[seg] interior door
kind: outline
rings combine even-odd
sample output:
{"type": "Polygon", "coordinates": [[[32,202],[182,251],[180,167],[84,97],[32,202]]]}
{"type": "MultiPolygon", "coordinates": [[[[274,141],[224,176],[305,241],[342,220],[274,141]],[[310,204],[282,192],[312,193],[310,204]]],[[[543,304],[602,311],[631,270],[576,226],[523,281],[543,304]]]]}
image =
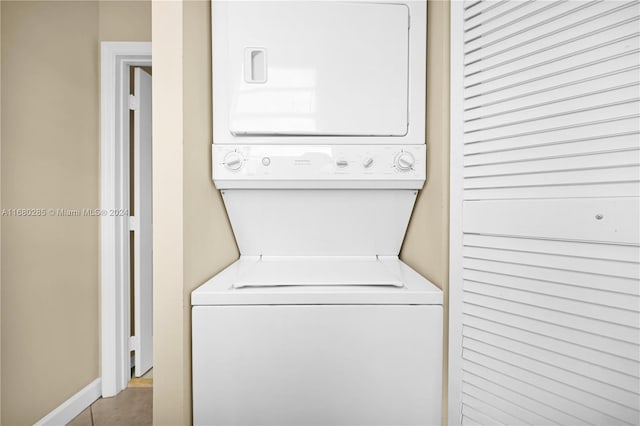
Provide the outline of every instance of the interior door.
{"type": "Polygon", "coordinates": [[[452,2],[452,59],[451,224],[449,424],[594,424],[623,425],[640,423],[640,196],[640,2],[606,1],[452,2]]]}
{"type": "Polygon", "coordinates": [[[134,111],[134,211],[136,222],[134,233],[134,317],[136,342],[135,349],[135,376],[140,377],[152,367],[153,357],[152,296],[153,281],[152,272],[152,76],[141,68],[134,68],[134,95],[136,100],[134,111]]]}
{"type": "Polygon", "coordinates": [[[227,16],[220,20],[227,27],[227,79],[231,108],[229,122],[231,132],[236,135],[278,135],[345,136],[349,135],[404,136],[408,130],[409,9],[405,5],[357,2],[243,2],[218,4],[216,11],[227,16]]]}

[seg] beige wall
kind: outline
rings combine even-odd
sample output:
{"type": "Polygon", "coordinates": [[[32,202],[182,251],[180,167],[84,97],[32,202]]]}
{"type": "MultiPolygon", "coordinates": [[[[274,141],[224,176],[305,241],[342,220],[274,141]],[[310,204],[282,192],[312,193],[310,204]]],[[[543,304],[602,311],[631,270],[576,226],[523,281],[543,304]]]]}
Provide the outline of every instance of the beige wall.
{"type": "Polygon", "coordinates": [[[113,0],[98,1],[99,9],[99,15],[98,36],[100,41],[151,41],[151,0],[135,0],[131,1],[113,0]]]}
{"type": "Polygon", "coordinates": [[[427,149],[428,153],[426,186],[419,194],[401,252],[401,259],[442,289],[444,293],[444,345],[443,404],[444,424],[447,424],[446,415],[448,340],[448,267],[449,239],[449,50],[449,27],[450,5],[448,1],[429,0],[428,7],[427,102],[427,149]]]}
{"type": "Polygon", "coordinates": [[[186,1],[184,5],[183,18],[184,27],[183,36],[183,125],[183,160],[184,170],[183,177],[184,241],[183,324],[185,336],[185,346],[188,350],[188,355],[184,370],[188,382],[184,396],[189,422],[191,418],[191,316],[190,295],[193,290],[237,259],[239,254],[220,194],[215,188],[211,178],[212,109],[211,80],[211,14],[209,2],[197,1],[186,1]]]}
{"type": "Polygon", "coordinates": [[[178,1],[165,2],[154,2],[152,7],[153,79],[153,207],[154,214],[153,233],[153,264],[154,286],[153,292],[154,366],[153,418],[156,425],[187,425],[188,414],[185,407],[186,378],[185,367],[189,353],[183,323],[183,307],[186,302],[183,298],[183,221],[182,128],[183,99],[182,88],[183,83],[182,64],[182,3],[178,1]]]}
{"type": "Polygon", "coordinates": [[[156,278],[154,292],[154,423],[158,425],[191,424],[191,386],[190,295],[191,291],[236,259],[238,254],[221,199],[211,180],[211,144],[212,140],[210,15],[210,3],[195,1],[177,1],[173,2],[154,2],[153,7],[154,106],[154,273],[156,278]]]}
{"type": "MultiPolygon", "coordinates": [[[[55,1],[1,1],[1,51],[2,123],[1,170],[2,208],[56,208],[77,209],[99,207],[99,41],[127,38],[138,40],[150,40],[150,26],[149,3],[127,2],[115,5],[92,1],[59,2],[55,1]],[[135,17],[130,16],[127,11],[135,11],[135,17]]],[[[14,425],[32,424],[99,376],[99,222],[93,217],[6,217],[2,218],[1,270],[2,288],[1,306],[2,342],[2,424],[14,425]]]]}

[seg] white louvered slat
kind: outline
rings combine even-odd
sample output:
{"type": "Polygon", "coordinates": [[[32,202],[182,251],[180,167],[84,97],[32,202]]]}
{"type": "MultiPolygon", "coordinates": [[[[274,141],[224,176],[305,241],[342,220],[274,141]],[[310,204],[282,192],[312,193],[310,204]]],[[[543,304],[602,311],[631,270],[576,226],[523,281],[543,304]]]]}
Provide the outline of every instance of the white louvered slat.
{"type": "Polygon", "coordinates": [[[603,305],[612,308],[634,312],[637,314],[640,309],[640,296],[620,293],[616,293],[606,290],[563,285],[556,282],[550,283],[542,281],[474,270],[464,270],[463,277],[470,282],[490,284],[503,288],[508,288],[522,290],[527,292],[548,295],[572,301],[576,301],[598,305],[603,305]]]}
{"type": "Polygon", "coordinates": [[[640,165],[640,148],[634,147],[623,151],[576,155],[555,158],[533,159],[525,161],[494,163],[487,164],[469,165],[465,168],[465,177],[480,177],[503,176],[507,177],[513,175],[530,173],[553,172],[623,167],[630,167],[640,165]]]}
{"type": "Polygon", "coordinates": [[[469,19],[477,14],[475,10],[487,8],[493,4],[502,1],[508,1],[506,0],[488,0],[484,1],[480,0],[463,0],[463,12],[465,19],[469,19]]]}
{"type": "Polygon", "coordinates": [[[475,201],[486,200],[517,199],[546,198],[556,198],[560,199],[573,198],[600,197],[628,197],[640,193],[640,183],[636,182],[613,182],[612,183],[581,185],[555,185],[549,184],[525,187],[526,191],[521,187],[512,187],[469,189],[465,190],[465,200],[475,201]]]}
{"type": "Polygon", "coordinates": [[[571,61],[566,68],[561,68],[545,73],[528,72],[526,78],[515,79],[519,76],[512,76],[508,79],[494,80],[490,82],[476,85],[465,90],[465,100],[480,96],[485,96],[484,101],[489,102],[504,98],[510,98],[516,96],[521,96],[537,90],[541,87],[553,87],[573,84],[578,81],[606,74],[639,67],[640,61],[638,54],[638,49],[631,49],[620,53],[594,58],[593,60],[580,62],[571,61]]]}
{"type": "Polygon", "coordinates": [[[628,312],[600,306],[555,298],[532,293],[521,292],[480,283],[465,281],[464,288],[467,293],[466,300],[471,303],[535,319],[542,315],[549,321],[557,321],[575,329],[603,336],[615,336],[619,340],[626,343],[623,346],[632,350],[634,345],[636,353],[640,350],[640,338],[634,326],[638,323],[638,312],[628,312]]]}
{"type": "Polygon", "coordinates": [[[475,72],[483,64],[490,64],[507,60],[514,55],[520,55],[528,51],[535,52],[539,47],[552,46],[556,40],[570,40],[578,33],[588,33],[591,28],[605,28],[609,25],[633,18],[637,14],[628,10],[638,7],[636,2],[632,1],[614,3],[608,2],[593,1],[591,2],[584,2],[576,7],[569,13],[549,21],[538,21],[535,26],[529,27],[528,31],[518,32],[498,43],[488,44],[466,55],[464,59],[466,66],[465,75],[475,72]]]}
{"type": "Polygon", "coordinates": [[[544,15],[544,13],[563,4],[564,0],[556,1],[531,1],[509,2],[505,8],[498,13],[482,22],[465,30],[465,36],[464,40],[469,49],[466,53],[490,42],[501,36],[519,23],[535,19],[544,15]]]}
{"type": "Polygon", "coordinates": [[[499,40],[480,39],[466,46],[467,50],[464,61],[467,66],[479,61],[501,55],[510,50],[524,53],[533,50],[529,45],[541,39],[560,34],[566,39],[571,39],[571,33],[566,33],[574,28],[619,12],[630,18],[635,13],[626,11],[637,6],[636,2],[632,1],[625,2],[609,1],[571,1],[566,3],[560,8],[552,9],[544,16],[548,19],[540,19],[541,17],[527,21],[517,28],[512,29],[510,33],[502,36],[499,40]],[[564,14],[553,14],[562,10],[564,14]]]}
{"type": "MultiPolygon", "coordinates": [[[[573,46],[575,50],[580,50],[586,45],[578,41],[594,37],[598,38],[596,44],[605,40],[612,40],[638,30],[638,16],[630,15],[628,9],[624,8],[612,13],[598,15],[594,18],[584,20],[581,24],[569,26],[562,31],[555,31],[532,40],[527,40],[526,44],[531,55],[539,55],[557,49],[561,49],[565,46],[573,46]]],[[[519,60],[527,58],[528,54],[523,54],[521,49],[515,48],[486,56],[472,64],[468,65],[465,70],[465,76],[467,77],[483,71],[491,70],[519,60]]]]}
{"type": "Polygon", "coordinates": [[[586,273],[582,271],[572,271],[560,269],[552,269],[543,267],[526,265],[481,259],[467,258],[465,264],[467,269],[483,271],[494,273],[533,279],[541,281],[570,285],[594,289],[601,289],[615,293],[619,293],[632,296],[640,295],[640,286],[636,279],[622,278],[605,275],[586,273]]]}
{"type": "MultiPolygon", "coordinates": [[[[631,312],[611,307],[548,296],[533,292],[515,290],[479,282],[465,281],[464,286],[465,291],[469,293],[468,302],[500,307],[506,312],[518,313],[524,316],[545,315],[549,320],[556,319],[575,328],[602,335],[615,336],[620,340],[640,346],[640,338],[635,327],[638,323],[639,317],[637,312],[631,312]]],[[[640,350],[639,346],[636,351],[640,350]]]]}
{"type": "MultiPolygon", "coordinates": [[[[466,315],[465,320],[465,326],[462,334],[466,335],[474,330],[499,336],[512,341],[522,343],[553,353],[561,354],[596,367],[612,371],[611,378],[620,380],[621,387],[632,386],[640,377],[640,369],[636,360],[621,357],[617,354],[612,354],[572,342],[565,339],[534,332],[534,331],[521,328],[519,322],[517,327],[512,324],[505,324],[474,316],[466,315]]],[[[636,393],[633,389],[629,390],[636,393]]]]}
{"type": "Polygon", "coordinates": [[[500,368],[505,366],[500,365],[497,370],[495,363],[487,362],[488,366],[483,365],[484,359],[465,352],[464,372],[477,376],[489,381],[496,381],[509,389],[516,389],[532,399],[555,409],[559,412],[553,418],[557,424],[574,425],[623,425],[628,424],[623,421],[609,416],[585,405],[582,401],[577,402],[567,397],[567,395],[555,393],[544,387],[534,378],[513,374],[513,369],[500,368]]]}
{"type": "Polygon", "coordinates": [[[462,414],[471,420],[470,424],[485,425],[497,425],[508,426],[503,424],[492,418],[486,414],[481,412],[471,405],[465,404],[463,407],[462,414]]]}
{"type": "Polygon", "coordinates": [[[606,103],[606,99],[611,99],[611,91],[622,91],[623,95],[619,99],[629,99],[637,96],[639,90],[636,75],[639,71],[636,67],[629,70],[608,74],[577,83],[544,89],[514,97],[497,99],[489,103],[486,98],[481,98],[484,103],[471,106],[475,99],[470,99],[468,104],[470,108],[465,111],[465,122],[470,123],[476,120],[488,119],[505,115],[509,118],[509,114],[515,114],[511,117],[516,117],[523,111],[530,111],[534,113],[538,111],[545,111],[545,107],[550,108],[546,111],[562,111],[557,104],[571,105],[574,100],[583,100],[593,105],[606,103]]]}
{"type": "Polygon", "coordinates": [[[588,35],[577,35],[572,42],[558,44],[554,46],[539,49],[526,55],[522,55],[493,65],[480,64],[484,67],[467,75],[464,81],[466,87],[503,78],[516,73],[521,74],[521,78],[526,78],[528,70],[537,70],[541,72],[563,66],[570,61],[590,61],[606,52],[610,55],[614,53],[620,53],[632,48],[637,48],[633,41],[640,30],[637,19],[627,19],[625,24],[613,26],[608,30],[593,32],[588,35]],[[589,45],[590,38],[598,44],[589,45]]]}
{"type": "Polygon", "coordinates": [[[552,117],[565,116],[571,113],[575,114],[580,111],[587,111],[591,109],[597,109],[612,104],[611,99],[623,99],[617,103],[637,101],[640,96],[640,86],[633,84],[629,84],[622,86],[615,87],[608,90],[598,90],[594,92],[555,101],[546,101],[537,105],[526,105],[520,108],[515,108],[491,114],[478,108],[475,117],[468,120],[465,124],[465,129],[467,133],[484,129],[505,126],[511,123],[524,123],[552,117]]]}
{"type": "MultiPolygon", "coordinates": [[[[553,241],[530,238],[523,238],[505,237],[485,235],[466,234],[463,238],[464,246],[471,247],[480,247],[511,250],[518,251],[575,256],[586,258],[601,259],[606,259],[624,262],[640,262],[640,247],[631,245],[616,245],[567,241],[553,241]]],[[[637,293],[640,294],[640,286],[637,293]]]]}
{"type": "Polygon", "coordinates": [[[564,383],[565,377],[550,378],[515,365],[469,350],[462,353],[463,357],[471,363],[485,366],[495,372],[499,372],[519,382],[540,388],[557,398],[555,406],[559,405],[567,412],[583,420],[600,425],[626,424],[633,425],[637,424],[637,416],[635,410],[629,409],[618,404],[568,385],[564,383]]]}
{"type": "Polygon", "coordinates": [[[605,139],[601,138],[589,138],[572,142],[552,144],[547,145],[527,147],[515,149],[492,151],[482,153],[470,154],[464,157],[464,166],[477,166],[549,159],[562,158],[568,158],[586,155],[614,152],[630,152],[637,151],[640,138],[640,134],[627,134],[625,135],[612,136],[605,139]]]}
{"type": "Polygon", "coordinates": [[[563,81],[559,84],[525,86],[525,88],[514,87],[508,92],[497,91],[470,98],[465,103],[465,118],[470,119],[480,117],[484,114],[488,115],[520,110],[561,101],[567,99],[586,96],[595,91],[607,91],[613,88],[638,85],[637,76],[640,65],[632,63],[630,67],[610,70],[599,74],[586,75],[581,78],[568,81],[563,81]]]}
{"type": "Polygon", "coordinates": [[[463,415],[461,418],[461,424],[467,425],[470,426],[482,426],[482,424],[478,422],[472,418],[471,419],[468,415],[466,416],[463,415]]]}
{"type": "Polygon", "coordinates": [[[481,388],[477,387],[470,383],[465,382],[463,386],[463,401],[466,402],[465,397],[472,397],[476,400],[481,401],[486,401],[491,407],[498,407],[513,418],[510,424],[518,424],[537,425],[550,424],[550,420],[541,416],[534,412],[527,410],[523,410],[521,405],[518,405],[510,400],[502,397],[497,394],[489,392],[485,387],[481,388]]]}
{"type": "Polygon", "coordinates": [[[595,75],[633,66],[638,66],[638,53],[640,44],[637,36],[608,45],[599,48],[582,52],[578,54],[527,68],[510,70],[500,75],[469,86],[465,85],[468,98],[515,88],[524,85],[532,86],[566,84],[589,75],[595,75]]]}
{"type": "Polygon", "coordinates": [[[551,346],[552,350],[535,346],[535,341],[520,341],[508,338],[471,327],[465,327],[463,335],[472,339],[468,341],[482,342],[498,348],[502,348],[525,357],[529,357],[541,362],[593,379],[608,385],[615,382],[621,389],[629,392],[622,394],[623,398],[632,398],[632,402],[637,401],[640,388],[640,379],[594,363],[590,357],[588,362],[573,356],[569,356],[556,350],[556,345],[551,346]]]}
{"type": "Polygon", "coordinates": [[[532,417],[531,425],[537,425],[557,424],[561,422],[572,425],[581,423],[579,419],[569,415],[546,404],[535,399],[531,392],[527,392],[527,387],[514,389],[501,386],[491,381],[485,379],[481,376],[465,372],[463,385],[463,389],[467,392],[473,392],[472,389],[479,389],[475,394],[477,398],[486,398],[492,401],[495,397],[512,404],[518,407],[520,417],[532,417]]]}
{"type": "Polygon", "coordinates": [[[460,269],[451,271],[452,329],[459,333],[451,338],[451,368],[460,370],[457,384],[459,413],[450,411],[449,419],[466,424],[640,425],[640,2],[625,0],[511,0],[502,2],[479,2],[460,13],[461,34],[454,36],[460,56],[451,60],[459,80],[452,80],[452,92],[460,96],[451,103],[460,102],[452,146],[452,197],[460,193],[460,220],[452,228],[452,253],[460,269]],[[462,234],[458,240],[453,230],[462,234]]]}
{"type": "Polygon", "coordinates": [[[601,381],[597,381],[586,375],[576,373],[569,370],[560,368],[552,364],[545,363],[533,357],[513,352],[504,348],[498,347],[476,340],[464,338],[464,347],[470,351],[504,363],[520,366],[526,366],[526,371],[554,380],[562,381],[562,383],[582,391],[589,392],[590,389],[599,388],[606,397],[602,403],[603,410],[615,417],[618,412],[625,411],[629,419],[635,419],[634,411],[638,409],[638,394],[634,392],[629,392],[601,381]]]}
{"type": "Polygon", "coordinates": [[[482,26],[486,27],[487,25],[491,24],[491,21],[498,19],[523,7],[527,6],[533,0],[517,1],[508,1],[498,1],[494,2],[486,1],[481,2],[476,8],[469,9],[465,11],[464,31],[467,32],[482,26]]]}
{"type": "Polygon", "coordinates": [[[633,167],[623,167],[604,169],[593,169],[574,171],[551,172],[543,174],[521,174],[510,176],[506,178],[502,176],[494,177],[489,177],[469,178],[465,179],[465,189],[514,187],[515,186],[521,187],[538,186],[544,186],[551,180],[557,183],[555,185],[573,185],[603,183],[636,182],[640,180],[640,170],[637,165],[633,167]]]}
{"type": "Polygon", "coordinates": [[[464,293],[464,309],[469,315],[487,319],[491,321],[506,324],[515,323],[526,329],[536,333],[547,335],[558,339],[631,360],[637,361],[638,345],[607,337],[608,333],[617,331],[623,327],[609,326],[604,322],[590,321],[581,321],[573,316],[552,311],[528,306],[470,293],[464,293]],[[599,334],[589,328],[592,324],[599,325],[606,335],[599,334]],[[576,328],[580,326],[587,331],[576,328]]]}
{"type": "Polygon", "coordinates": [[[479,399],[468,393],[464,393],[462,398],[464,404],[473,408],[480,412],[484,413],[500,424],[505,425],[520,425],[527,424],[523,420],[514,416],[506,411],[504,404],[492,404],[488,402],[488,399],[479,399]]]}
{"type": "MultiPolygon", "coordinates": [[[[637,330],[632,326],[620,325],[630,317],[637,317],[637,315],[623,315],[624,310],[609,322],[602,318],[591,318],[581,315],[579,309],[573,304],[570,308],[572,312],[568,313],[558,310],[558,303],[548,306],[541,306],[540,297],[532,300],[533,305],[528,303],[527,299],[511,294],[505,295],[515,300],[511,300],[502,297],[494,291],[486,290],[482,293],[478,286],[465,281],[463,287],[465,292],[464,301],[471,305],[508,314],[516,315],[520,317],[535,320],[543,317],[549,324],[562,324],[566,327],[589,334],[594,343],[600,345],[612,345],[619,348],[621,354],[631,359],[635,357],[640,350],[637,330]],[[608,336],[616,336],[614,340],[608,336]]],[[[594,314],[599,317],[605,309],[601,309],[594,314]]]]}
{"type": "Polygon", "coordinates": [[[640,278],[640,264],[637,262],[624,262],[602,259],[586,258],[577,256],[541,253],[530,251],[523,251],[477,247],[463,247],[463,257],[483,259],[557,269],[578,271],[596,274],[634,279],[640,278]]]}
{"type": "Polygon", "coordinates": [[[527,147],[563,143],[567,143],[589,139],[604,139],[614,136],[626,134],[640,134],[640,114],[634,116],[618,118],[614,120],[598,120],[580,125],[570,124],[542,132],[523,132],[500,139],[496,139],[473,143],[469,141],[464,147],[464,155],[486,152],[491,152],[508,149],[518,149],[527,147]]]}
{"type": "Polygon", "coordinates": [[[498,125],[483,127],[476,130],[469,130],[467,143],[475,143],[490,140],[502,139],[521,134],[532,134],[562,130],[590,125],[594,122],[613,121],[620,117],[630,117],[637,116],[640,109],[638,97],[586,108],[581,108],[574,110],[566,110],[560,113],[549,114],[538,117],[534,116],[524,120],[506,121],[498,125]]]}
{"type": "MultiPolygon", "coordinates": [[[[464,9],[465,17],[469,17],[468,11],[473,8],[482,9],[486,8],[495,3],[498,3],[502,1],[508,1],[506,0],[489,0],[485,1],[477,0],[463,0],[464,9]]],[[[475,14],[475,12],[472,13],[475,14]]]]}
{"type": "Polygon", "coordinates": [[[527,1],[516,2],[508,0],[504,1],[483,1],[476,5],[476,7],[465,10],[465,17],[464,28],[465,32],[480,26],[485,26],[495,19],[511,12],[515,9],[525,6],[527,1]]]}

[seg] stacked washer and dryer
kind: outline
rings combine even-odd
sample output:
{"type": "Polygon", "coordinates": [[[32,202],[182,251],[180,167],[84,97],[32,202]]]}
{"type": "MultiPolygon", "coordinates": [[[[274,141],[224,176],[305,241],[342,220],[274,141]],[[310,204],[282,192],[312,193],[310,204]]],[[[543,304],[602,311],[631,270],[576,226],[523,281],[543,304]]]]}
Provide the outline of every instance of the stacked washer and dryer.
{"type": "Polygon", "coordinates": [[[426,179],[425,110],[426,50],[426,1],[368,1],[212,2],[213,54],[213,181],[221,192],[241,255],[240,259],[192,292],[193,420],[196,425],[397,425],[432,425],[441,423],[442,347],[442,291],[397,259],[417,195],[426,179]]]}

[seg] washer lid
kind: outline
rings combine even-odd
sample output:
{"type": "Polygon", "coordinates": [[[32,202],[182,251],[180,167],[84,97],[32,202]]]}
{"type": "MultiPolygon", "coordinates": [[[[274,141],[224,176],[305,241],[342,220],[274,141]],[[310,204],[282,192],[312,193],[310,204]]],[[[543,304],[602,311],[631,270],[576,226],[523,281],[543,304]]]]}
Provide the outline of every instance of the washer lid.
{"type": "Polygon", "coordinates": [[[307,257],[300,258],[288,257],[262,257],[260,261],[254,263],[239,275],[238,281],[233,283],[233,288],[262,287],[307,286],[379,286],[404,287],[403,282],[378,260],[374,258],[352,259],[343,257],[329,258],[307,257]]]}
{"type": "Polygon", "coordinates": [[[304,257],[262,258],[258,256],[242,256],[239,260],[209,280],[193,292],[191,297],[192,305],[259,305],[348,304],[413,305],[442,305],[442,291],[394,256],[382,257],[304,257]]]}

